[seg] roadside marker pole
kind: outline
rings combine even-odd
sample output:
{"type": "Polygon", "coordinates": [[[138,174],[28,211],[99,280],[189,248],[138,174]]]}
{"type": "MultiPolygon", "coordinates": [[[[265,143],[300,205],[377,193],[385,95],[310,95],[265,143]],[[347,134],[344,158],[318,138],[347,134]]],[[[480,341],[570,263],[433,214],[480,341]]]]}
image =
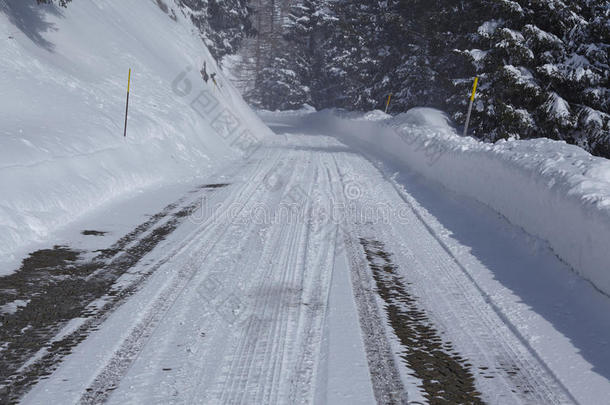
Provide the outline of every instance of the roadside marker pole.
{"type": "Polygon", "coordinates": [[[476,93],[478,82],[478,75],[475,79],[470,100],[467,116],[465,125],[464,130],[463,136],[466,136],[468,131],[469,124],[474,100],[476,93]]]}
{"type": "Polygon", "coordinates": [[[125,138],[126,136],[127,125],[128,113],[129,101],[130,87],[130,83],[131,69],[129,69],[128,83],[127,90],[126,110],[125,115],[124,135],[125,138]]]}
{"type": "Polygon", "coordinates": [[[390,104],[390,102],[392,97],[392,93],[390,93],[388,97],[386,105],[385,111],[386,115],[390,104]]]}

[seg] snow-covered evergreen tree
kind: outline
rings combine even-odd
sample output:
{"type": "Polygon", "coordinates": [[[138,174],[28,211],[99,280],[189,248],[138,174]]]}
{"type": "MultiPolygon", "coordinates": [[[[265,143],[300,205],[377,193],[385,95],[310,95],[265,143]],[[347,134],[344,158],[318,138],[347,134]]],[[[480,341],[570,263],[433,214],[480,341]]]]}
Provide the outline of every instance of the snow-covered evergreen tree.
{"type": "MultiPolygon", "coordinates": [[[[473,131],[477,136],[493,141],[497,139],[512,136],[526,138],[543,136],[575,143],[595,152],[605,154],[600,148],[607,136],[608,126],[608,107],[602,95],[608,93],[608,43],[598,34],[604,31],[594,27],[599,26],[600,2],[575,2],[568,4],[559,0],[549,1],[521,1],[502,0],[501,2],[488,2],[488,9],[493,11],[490,19],[481,24],[472,36],[474,45],[484,50],[474,48],[465,50],[475,56],[471,61],[475,71],[482,76],[482,86],[473,123],[473,131]]],[[[453,110],[454,118],[459,122],[464,118],[461,110],[453,110]]]]}
{"type": "Polygon", "coordinates": [[[327,40],[324,55],[324,70],[327,77],[327,82],[331,87],[325,90],[323,101],[326,106],[350,107],[358,109],[369,109],[375,103],[371,98],[372,83],[379,68],[378,58],[374,48],[377,46],[373,24],[378,15],[375,0],[366,0],[359,2],[355,2],[347,0],[339,0],[331,4],[333,11],[337,18],[337,29],[333,31],[327,40]]]}
{"type": "Polygon", "coordinates": [[[256,99],[258,105],[263,105],[270,110],[286,110],[297,109],[310,102],[310,91],[308,87],[302,84],[297,73],[293,69],[293,64],[287,58],[276,57],[270,65],[263,70],[261,82],[260,86],[256,89],[256,93],[251,94],[249,98],[256,99]]]}
{"type": "Polygon", "coordinates": [[[252,10],[249,5],[249,0],[176,0],[182,8],[183,12],[189,16],[193,22],[199,29],[212,55],[220,62],[225,55],[236,53],[244,39],[248,36],[255,34],[251,20],[252,10]]]}
{"type": "Polygon", "coordinates": [[[258,80],[258,85],[251,91],[246,94],[246,98],[253,104],[266,108],[277,109],[297,108],[306,103],[311,104],[313,95],[319,95],[321,88],[325,85],[321,79],[326,77],[322,69],[324,65],[322,50],[326,39],[326,31],[333,20],[325,0],[298,0],[289,9],[282,26],[281,46],[277,46],[274,55],[261,70],[258,80]]]}

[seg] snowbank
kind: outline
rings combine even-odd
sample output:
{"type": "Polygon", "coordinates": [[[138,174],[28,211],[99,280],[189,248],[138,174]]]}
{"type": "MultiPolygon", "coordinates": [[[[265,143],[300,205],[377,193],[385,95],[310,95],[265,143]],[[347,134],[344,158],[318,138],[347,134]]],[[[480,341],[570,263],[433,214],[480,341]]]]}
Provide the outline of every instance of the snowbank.
{"type": "Polygon", "coordinates": [[[244,142],[237,142],[247,128],[259,139],[267,135],[268,130],[250,110],[221,72],[218,78],[220,89],[204,84],[198,72],[205,58],[210,72],[218,69],[196,30],[172,0],[166,0],[170,15],[164,13],[154,1],[126,1],[120,0],[74,1],[65,9],[48,6],[37,6],[35,1],[8,0],[0,3],[0,33],[3,43],[1,48],[0,113],[0,260],[10,260],[15,250],[29,242],[42,239],[51,231],[91,209],[141,188],[204,174],[227,159],[236,159],[249,151],[244,142]],[[132,70],[130,109],[127,139],[122,138],[128,68],[132,70]],[[211,123],[224,108],[232,112],[236,128],[211,123]],[[208,98],[198,98],[204,89],[219,101],[203,107],[208,98]]]}
{"type": "Polygon", "coordinates": [[[459,136],[443,113],[431,109],[419,108],[379,122],[379,114],[356,115],[326,111],[305,115],[301,118],[320,133],[337,134],[343,142],[356,148],[377,159],[388,160],[411,169],[457,193],[471,197],[487,205],[529,233],[546,240],[558,256],[606,294],[610,293],[610,160],[594,157],[580,148],[561,142],[545,139],[501,141],[494,144],[482,143],[472,138],[459,136]]]}

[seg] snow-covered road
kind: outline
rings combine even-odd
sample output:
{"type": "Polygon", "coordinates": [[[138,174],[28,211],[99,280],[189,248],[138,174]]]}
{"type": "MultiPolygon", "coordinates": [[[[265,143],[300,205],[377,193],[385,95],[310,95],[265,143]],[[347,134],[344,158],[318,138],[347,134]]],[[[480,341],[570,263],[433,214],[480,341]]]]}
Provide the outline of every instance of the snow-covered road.
{"type": "Polygon", "coordinates": [[[130,289],[130,294],[88,331],[83,341],[58,357],[56,366],[23,397],[23,403],[210,403],[324,403],[333,404],[396,403],[591,404],[610,397],[609,299],[572,273],[543,242],[530,237],[481,205],[428,184],[407,171],[388,177],[393,168],[377,165],[330,136],[309,134],[286,121],[271,123],[278,135],[250,156],[186,195],[173,210],[175,219],[189,215],[146,255],[117,279],[114,289],[130,289]]]}

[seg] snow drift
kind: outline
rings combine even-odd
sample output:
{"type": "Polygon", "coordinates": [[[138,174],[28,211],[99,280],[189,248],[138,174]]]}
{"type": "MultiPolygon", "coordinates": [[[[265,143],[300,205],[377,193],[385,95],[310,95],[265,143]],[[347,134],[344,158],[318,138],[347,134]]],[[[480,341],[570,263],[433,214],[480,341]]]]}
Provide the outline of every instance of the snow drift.
{"type": "Polygon", "coordinates": [[[556,254],[604,293],[610,294],[610,161],[595,157],[578,147],[546,139],[500,141],[494,144],[484,143],[469,137],[460,137],[451,126],[444,114],[436,110],[418,108],[392,118],[382,112],[362,114],[328,110],[316,113],[302,112],[302,120],[319,133],[337,133],[343,142],[375,158],[405,166],[457,193],[471,197],[487,205],[529,233],[547,241],[556,254]]]}
{"type": "Polygon", "coordinates": [[[0,259],[10,260],[15,251],[29,242],[42,239],[51,231],[80,215],[111,200],[145,187],[205,174],[225,160],[238,158],[249,151],[239,139],[249,129],[248,139],[265,137],[268,130],[251,111],[220,71],[218,77],[219,89],[211,83],[204,84],[199,74],[202,63],[206,60],[209,72],[218,71],[218,67],[205,46],[196,29],[175,4],[165,0],[167,14],[153,1],[133,1],[109,0],[72,2],[67,9],[50,6],[38,6],[35,1],[1,0],[0,7],[1,60],[0,104],[0,259]],[[132,70],[130,109],[127,137],[122,138],[128,68],[132,70]],[[218,118],[224,110],[232,114],[218,118]]]}

